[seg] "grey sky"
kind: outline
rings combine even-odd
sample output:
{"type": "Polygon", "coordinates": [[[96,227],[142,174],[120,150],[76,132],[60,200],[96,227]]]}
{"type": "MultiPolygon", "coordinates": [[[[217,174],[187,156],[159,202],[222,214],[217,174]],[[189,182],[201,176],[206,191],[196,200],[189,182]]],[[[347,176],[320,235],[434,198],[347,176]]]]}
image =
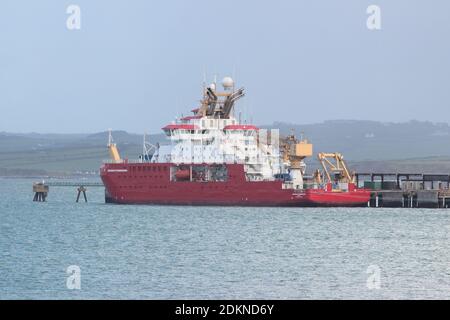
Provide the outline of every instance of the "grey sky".
{"type": "Polygon", "coordinates": [[[156,132],[181,113],[188,114],[200,97],[204,68],[211,80],[215,72],[221,77],[235,73],[238,84],[246,87],[247,96],[237,104],[240,110],[258,124],[286,121],[297,123],[308,123],[331,119],[369,119],[389,121],[400,121],[412,119],[449,122],[450,116],[450,2],[446,0],[391,0],[237,1],[194,1],[54,0],[2,0],[0,6],[0,131],[27,132],[95,132],[110,128],[139,132],[156,132]],[[371,4],[380,5],[382,13],[382,31],[369,31],[366,27],[366,7],[371,4]],[[71,3],[81,6],[81,30],[69,31],[66,27],[66,9],[71,3]]]}

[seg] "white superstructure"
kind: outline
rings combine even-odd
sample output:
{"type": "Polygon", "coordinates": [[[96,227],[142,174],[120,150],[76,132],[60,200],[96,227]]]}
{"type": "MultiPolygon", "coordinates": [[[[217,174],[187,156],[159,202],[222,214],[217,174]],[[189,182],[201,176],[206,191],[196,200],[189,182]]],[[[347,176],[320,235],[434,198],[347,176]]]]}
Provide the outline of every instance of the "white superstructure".
{"type": "Polygon", "coordinates": [[[192,110],[195,115],[185,117],[163,128],[172,143],[169,150],[159,149],[159,161],[178,163],[241,163],[245,165],[248,180],[273,180],[275,174],[282,172],[279,143],[278,130],[272,130],[270,133],[253,125],[240,123],[234,116],[233,111],[234,102],[244,95],[243,89],[234,90],[234,81],[227,76],[223,81],[224,92],[217,92],[215,83],[204,89],[204,96],[201,106],[197,109],[192,110]]]}

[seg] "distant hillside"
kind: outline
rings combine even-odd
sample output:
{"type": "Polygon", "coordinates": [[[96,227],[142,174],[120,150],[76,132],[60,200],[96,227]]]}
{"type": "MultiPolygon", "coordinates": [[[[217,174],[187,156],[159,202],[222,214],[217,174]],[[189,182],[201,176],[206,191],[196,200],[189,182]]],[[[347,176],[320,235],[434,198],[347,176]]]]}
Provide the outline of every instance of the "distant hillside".
{"type": "MultiPolygon", "coordinates": [[[[0,132],[0,153],[11,152],[43,150],[85,146],[107,146],[109,132],[106,131],[92,134],[43,134],[33,133],[21,134],[0,132]]],[[[129,133],[125,131],[113,131],[112,134],[115,143],[127,145],[142,145],[143,136],[141,135],[129,133]]],[[[152,135],[148,135],[147,139],[150,141],[164,141],[164,134],[154,134],[152,135]]]]}
{"type": "Polygon", "coordinates": [[[288,134],[293,130],[298,137],[301,132],[314,144],[314,152],[342,152],[346,158],[353,161],[370,160],[380,160],[403,159],[450,156],[450,125],[446,123],[438,123],[415,121],[400,123],[387,123],[372,121],[340,120],[326,121],[322,123],[301,125],[277,122],[264,128],[279,128],[282,134],[288,134]]]}
{"type": "MultiPolygon", "coordinates": [[[[92,134],[38,134],[34,133],[24,134],[3,133],[0,136],[0,176],[9,176],[54,175],[78,173],[92,173],[98,171],[102,161],[109,158],[107,147],[108,132],[103,132],[92,134]]],[[[124,131],[113,131],[112,135],[120,150],[122,157],[127,158],[137,158],[142,151],[142,135],[128,133],[124,131]]],[[[149,135],[147,139],[154,142],[159,141],[164,141],[163,135],[149,135]]]]}
{"type": "MultiPolygon", "coordinates": [[[[298,137],[302,133],[314,144],[314,152],[342,152],[353,170],[361,171],[393,172],[397,171],[428,172],[450,172],[450,125],[446,123],[437,123],[414,121],[399,123],[385,123],[373,121],[337,120],[314,124],[293,124],[277,122],[271,125],[260,126],[264,128],[279,128],[282,134],[288,134],[293,130],[298,137]]],[[[91,134],[40,134],[34,133],[20,134],[0,132],[0,176],[59,174],[97,172],[101,162],[109,157],[106,145],[108,138],[108,131],[91,134]]],[[[113,136],[123,157],[133,159],[142,152],[142,135],[129,133],[125,131],[114,131],[113,136]]],[[[148,137],[148,141],[163,143],[167,142],[164,134],[155,134],[148,137]]],[[[313,158],[307,160],[310,169],[318,167],[317,161],[313,158]]]]}
{"type": "Polygon", "coordinates": [[[439,173],[450,174],[450,157],[430,157],[428,158],[417,158],[411,159],[391,160],[357,161],[349,161],[348,164],[352,171],[360,172],[385,173],[420,173],[437,174],[439,173]]]}

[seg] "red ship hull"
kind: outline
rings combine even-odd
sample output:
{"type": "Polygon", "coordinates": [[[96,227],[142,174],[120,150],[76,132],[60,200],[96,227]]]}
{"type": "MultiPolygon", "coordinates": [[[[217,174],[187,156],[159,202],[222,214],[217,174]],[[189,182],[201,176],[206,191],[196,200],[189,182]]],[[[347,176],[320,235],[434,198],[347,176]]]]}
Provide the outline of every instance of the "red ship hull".
{"type": "Polygon", "coordinates": [[[245,206],[305,207],[309,206],[338,207],[366,206],[370,198],[370,191],[365,189],[358,189],[337,192],[320,189],[309,189],[303,190],[283,189],[283,182],[278,180],[272,181],[246,181],[243,164],[227,164],[228,177],[226,181],[171,181],[170,169],[175,164],[167,163],[118,163],[104,164],[101,169],[101,177],[106,189],[106,202],[122,204],[188,205],[245,206]]]}

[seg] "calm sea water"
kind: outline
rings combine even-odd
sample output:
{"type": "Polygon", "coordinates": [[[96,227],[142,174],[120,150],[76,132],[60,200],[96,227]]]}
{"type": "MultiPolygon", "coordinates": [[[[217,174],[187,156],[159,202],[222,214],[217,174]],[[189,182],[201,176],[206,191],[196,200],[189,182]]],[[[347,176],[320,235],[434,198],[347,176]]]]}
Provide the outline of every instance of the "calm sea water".
{"type": "Polygon", "coordinates": [[[351,299],[450,298],[450,210],[400,209],[251,208],[132,206],[110,205],[103,203],[103,188],[89,188],[88,193],[89,203],[75,203],[76,192],[74,188],[51,188],[47,203],[32,203],[31,180],[0,179],[0,299],[84,299],[101,298],[154,299],[213,298],[248,299],[253,298],[282,299],[351,299]],[[78,265],[81,271],[81,290],[69,290],[66,285],[67,269],[71,265],[78,265]],[[379,289],[368,289],[367,279],[371,276],[379,280],[379,289]],[[374,273],[378,267],[380,274],[374,273]]]}

